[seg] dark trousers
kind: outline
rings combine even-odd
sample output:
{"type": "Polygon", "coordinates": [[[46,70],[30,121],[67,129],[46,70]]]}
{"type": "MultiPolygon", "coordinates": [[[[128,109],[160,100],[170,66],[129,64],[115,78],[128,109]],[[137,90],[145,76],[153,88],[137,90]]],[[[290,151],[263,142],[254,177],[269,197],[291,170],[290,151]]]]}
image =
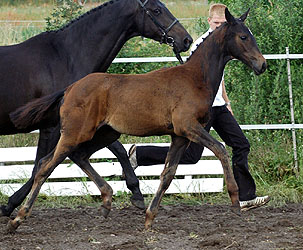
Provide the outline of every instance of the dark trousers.
{"type": "MultiPolygon", "coordinates": [[[[249,171],[248,162],[248,156],[250,149],[250,145],[248,141],[234,117],[225,106],[221,106],[217,107],[213,107],[212,110],[211,119],[205,128],[208,132],[212,126],[214,129],[225,143],[232,148],[232,165],[234,176],[239,188],[239,197],[240,201],[250,200],[256,198],[256,188],[255,183],[249,171]]],[[[164,164],[169,147],[142,146],[138,146],[136,152],[138,166],[145,165],[164,164]]],[[[204,147],[192,142],[191,143],[184,153],[180,161],[180,164],[195,164],[200,160],[204,147]]]]}

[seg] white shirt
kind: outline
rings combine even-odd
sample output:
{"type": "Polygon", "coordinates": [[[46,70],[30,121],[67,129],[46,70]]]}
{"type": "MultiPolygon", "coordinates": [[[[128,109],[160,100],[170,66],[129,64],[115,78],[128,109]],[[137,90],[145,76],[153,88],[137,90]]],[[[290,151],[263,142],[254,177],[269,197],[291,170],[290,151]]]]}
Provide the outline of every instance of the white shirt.
{"type": "MultiPolygon", "coordinates": [[[[220,86],[219,87],[218,92],[217,92],[212,106],[214,107],[217,106],[221,106],[225,105],[225,101],[222,94],[223,92],[222,88],[222,84],[224,79],[224,74],[223,74],[220,86]]],[[[197,39],[193,44],[191,48],[190,53],[191,54],[196,50],[199,44],[203,42],[203,41],[212,31],[212,29],[210,27],[209,30],[197,39]]]]}

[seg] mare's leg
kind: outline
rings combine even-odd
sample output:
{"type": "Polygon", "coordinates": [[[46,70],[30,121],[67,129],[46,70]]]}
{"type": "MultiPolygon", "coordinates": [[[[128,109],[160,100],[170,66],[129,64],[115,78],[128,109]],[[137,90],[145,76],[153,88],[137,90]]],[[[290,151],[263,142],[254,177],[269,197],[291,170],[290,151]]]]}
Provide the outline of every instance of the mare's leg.
{"type": "Polygon", "coordinates": [[[172,141],[166,160],[164,169],[160,177],[160,183],[159,187],[150,204],[146,212],[145,225],[145,230],[150,228],[155,217],[157,215],[159,206],[162,198],[165,192],[168,188],[175,175],[177,167],[181,157],[188,146],[189,140],[183,137],[172,137],[172,141]]]}
{"type": "Polygon", "coordinates": [[[35,165],[33,170],[32,175],[28,181],[17,191],[9,198],[8,203],[7,205],[2,205],[0,208],[0,216],[10,216],[14,209],[20,205],[24,200],[30,191],[34,181],[35,173],[37,172],[39,160],[48,154],[54,147],[58,141],[60,133],[59,132],[59,126],[55,127],[57,128],[41,129],[40,132],[38,146],[35,162],[35,165]]]}
{"type": "Polygon", "coordinates": [[[111,144],[108,147],[117,158],[122,166],[126,181],[126,184],[128,188],[134,194],[131,196],[131,200],[132,204],[140,209],[145,209],[144,200],[144,199],[139,187],[139,181],[132,168],[128,158],[127,153],[123,146],[119,141],[116,141],[111,144]]]}
{"type": "Polygon", "coordinates": [[[7,229],[8,232],[13,233],[20,225],[31,213],[33,205],[38,195],[42,185],[48,177],[59,164],[72,152],[76,145],[68,145],[60,143],[62,136],[56,148],[49,154],[45,157],[41,159],[39,163],[39,167],[34,179],[34,183],[33,184],[30,192],[28,198],[24,204],[20,209],[15,219],[8,222],[7,229]]]}

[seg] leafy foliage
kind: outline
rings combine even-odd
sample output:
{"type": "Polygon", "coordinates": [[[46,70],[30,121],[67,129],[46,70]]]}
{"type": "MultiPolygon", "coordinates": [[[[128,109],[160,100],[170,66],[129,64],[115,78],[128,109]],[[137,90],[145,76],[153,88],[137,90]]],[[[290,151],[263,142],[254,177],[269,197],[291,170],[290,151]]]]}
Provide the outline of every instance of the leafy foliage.
{"type": "Polygon", "coordinates": [[[72,0],[56,0],[56,5],[50,17],[45,18],[46,22],[46,29],[47,31],[59,29],[63,27],[71,21],[79,16],[83,13],[82,6],[72,0]]]}
{"type": "MultiPolygon", "coordinates": [[[[144,39],[136,37],[127,42],[119,53],[117,57],[123,58],[136,57],[154,57],[169,56],[174,57],[174,54],[170,46],[165,45],[161,45],[157,42],[150,39],[144,39]]],[[[132,74],[145,73],[164,67],[169,67],[174,66],[178,64],[177,62],[166,62],[162,63],[126,63],[112,64],[108,70],[109,73],[132,74]]]]}
{"type": "MultiPolygon", "coordinates": [[[[227,91],[232,102],[233,110],[237,119],[240,124],[274,124],[291,123],[290,112],[289,90],[287,74],[287,60],[267,60],[268,66],[267,70],[262,76],[255,76],[253,72],[244,65],[237,61],[233,61],[228,64],[225,71],[225,78],[227,91]]],[[[303,14],[303,7],[300,0],[287,1],[279,0],[262,0],[258,1],[250,0],[243,1],[239,0],[222,0],[218,1],[212,1],[226,4],[233,15],[238,17],[250,7],[250,13],[246,23],[254,35],[261,51],[265,54],[285,54],[288,46],[291,54],[301,54],[303,50],[302,36],[303,14]]],[[[250,162],[254,162],[255,166],[253,171],[255,175],[259,175],[263,173],[269,180],[277,180],[281,181],[284,178],[288,178],[292,175],[294,162],[293,157],[292,140],[290,131],[250,131],[245,133],[251,142],[252,148],[250,156],[250,162]]],[[[303,123],[303,117],[302,113],[303,99],[302,94],[303,88],[302,80],[303,69],[303,60],[291,60],[291,75],[296,123],[303,123]]],[[[299,162],[299,167],[303,168],[303,134],[301,130],[297,130],[297,147],[299,162]]],[[[205,32],[205,22],[201,21],[197,25],[197,30],[200,29],[200,33],[205,32]]]]}
{"type": "MultiPolygon", "coordinates": [[[[268,68],[266,72],[260,76],[255,76],[252,71],[241,63],[235,61],[229,64],[225,72],[228,92],[236,107],[235,114],[240,122],[252,124],[257,123],[290,123],[288,86],[286,60],[267,60],[268,68]],[[259,112],[254,111],[259,110],[259,112]]],[[[258,1],[249,0],[245,1],[235,0],[222,0],[221,2],[227,5],[231,11],[235,16],[239,16],[251,7],[250,14],[246,23],[253,33],[256,39],[260,49],[265,54],[285,54],[285,47],[289,47],[291,53],[302,53],[303,50],[301,26],[303,25],[303,18],[302,16],[303,8],[299,1],[266,0],[258,1]]],[[[296,118],[296,122],[303,123],[303,118],[298,112],[303,100],[300,94],[302,92],[303,86],[300,81],[302,71],[301,67],[303,62],[299,60],[291,61],[292,79],[294,94],[295,108],[297,108],[296,118]]]]}

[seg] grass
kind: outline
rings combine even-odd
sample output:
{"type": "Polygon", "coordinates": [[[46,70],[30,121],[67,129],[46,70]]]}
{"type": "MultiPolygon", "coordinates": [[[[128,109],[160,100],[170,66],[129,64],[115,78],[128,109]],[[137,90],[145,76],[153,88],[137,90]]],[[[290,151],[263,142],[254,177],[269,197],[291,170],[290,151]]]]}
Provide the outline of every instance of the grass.
{"type": "Polygon", "coordinates": [[[14,147],[20,147],[33,146],[37,146],[38,142],[38,133],[34,134],[23,134],[9,135],[1,136],[0,145],[1,148],[14,147]]]}
{"type": "MultiPolygon", "coordinates": [[[[21,20],[44,20],[44,18],[50,14],[53,8],[53,6],[49,4],[43,4],[39,6],[24,4],[23,5],[17,6],[2,6],[0,9],[0,20],[12,20],[16,21],[21,20]]],[[[17,22],[14,24],[18,25],[22,22],[17,22]]]]}
{"type": "MultiPolygon", "coordinates": [[[[54,5],[50,3],[42,3],[38,5],[34,4],[25,3],[17,6],[5,5],[1,6],[0,11],[0,20],[42,20],[51,13],[54,5]]],[[[174,1],[168,0],[161,0],[166,6],[176,17],[181,18],[194,18],[204,16],[205,18],[208,14],[208,5],[201,0],[197,1],[191,0],[193,1],[175,0],[174,1]]],[[[88,10],[97,6],[105,2],[107,2],[103,0],[96,3],[89,3],[85,4],[84,9],[88,10]]]]}

